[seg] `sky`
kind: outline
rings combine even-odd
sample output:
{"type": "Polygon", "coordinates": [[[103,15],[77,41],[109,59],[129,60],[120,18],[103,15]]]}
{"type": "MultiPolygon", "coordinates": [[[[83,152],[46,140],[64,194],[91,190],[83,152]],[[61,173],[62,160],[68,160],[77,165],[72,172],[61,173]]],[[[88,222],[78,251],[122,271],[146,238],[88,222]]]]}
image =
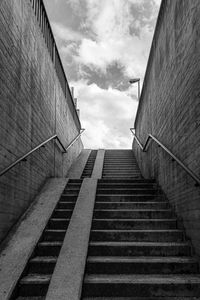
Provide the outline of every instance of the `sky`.
{"type": "Polygon", "coordinates": [[[74,94],[78,101],[78,105],[82,127],[86,129],[82,136],[84,147],[94,149],[103,148],[122,149],[131,148],[132,139],[130,128],[134,126],[134,121],[138,105],[137,84],[129,85],[129,79],[134,78],[141,78],[141,85],[144,77],[151,44],[161,0],[44,0],[45,5],[70,87],[74,86],[74,94]]]}

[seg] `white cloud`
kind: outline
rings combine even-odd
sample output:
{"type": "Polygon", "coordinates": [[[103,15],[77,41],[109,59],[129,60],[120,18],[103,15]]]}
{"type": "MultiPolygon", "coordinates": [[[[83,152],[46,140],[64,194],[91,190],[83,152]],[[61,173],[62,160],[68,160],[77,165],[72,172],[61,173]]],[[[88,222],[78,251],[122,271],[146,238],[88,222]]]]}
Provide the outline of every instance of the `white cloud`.
{"type": "Polygon", "coordinates": [[[133,126],[135,116],[137,108],[137,101],[133,100],[133,98],[125,92],[110,88],[107,90],[99,88],[96,84],[88,85],[86,81],[80,81],[71,83],[75,88],[75,92],[78,99],[78,105],[80,109],[81,119],[82,125],[86,130],[83,136],[83,141],[86,148],[131,148],[132,139],[129,128],[133,126]]]}
{"type": "Polygon", "coordinates": [[[65,41],[79,41],[83,39],[83,35],[82,34],[71,29],[67,27],[62,25],[63,24],[53,22],[52,24],[52,28],[54,33],[57,38],[62,40],[65,41]]]}
{"type": "MultiPolygon", "coordinates": [[[[125,74],[129,76],[137,76],[142,77],[144,74],[153,32],[149,28],[147,25],[140,28],[140,36],[132,35],[130,33],[130,28],[135,21],[135,26],[139,27],[138,20],[133,19],[131,11],[131,0],[113,0],[105,1],[87,0],[88,12],[88,19],[87,17],[88,24],[95,34],[95,40],[87,39],[83,39],[79,51],[79,61],[84,64],[88,65],[91,67],[98,68],[105,73],[107,66],[115,61],[119,61],[125,68],[125,74]]],[[[134,0],[134,2],[140,2],[135,0],[134,0]]]]}

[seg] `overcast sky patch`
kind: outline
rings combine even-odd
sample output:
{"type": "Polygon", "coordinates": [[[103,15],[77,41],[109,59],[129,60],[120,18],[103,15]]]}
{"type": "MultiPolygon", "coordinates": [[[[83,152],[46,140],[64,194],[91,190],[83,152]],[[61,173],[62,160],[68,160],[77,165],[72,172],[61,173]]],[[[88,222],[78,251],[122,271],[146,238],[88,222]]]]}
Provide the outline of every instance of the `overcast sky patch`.
{"type": "Polygon", "coordinates": [[[86,130],[83,136],[83,140],[85,148],[131,148],[132,139],[129,128],[133,126],[138,103],[137,94],[137,84],[130,86],[128,82],[129,78],[140,77],[142,83],[144,76],[147,62],[160,2],[160,0],[56,0],[44,0],[66,73],[70,85],[75,87],[75,95],[77,95],[82,125],[86,130]]]}

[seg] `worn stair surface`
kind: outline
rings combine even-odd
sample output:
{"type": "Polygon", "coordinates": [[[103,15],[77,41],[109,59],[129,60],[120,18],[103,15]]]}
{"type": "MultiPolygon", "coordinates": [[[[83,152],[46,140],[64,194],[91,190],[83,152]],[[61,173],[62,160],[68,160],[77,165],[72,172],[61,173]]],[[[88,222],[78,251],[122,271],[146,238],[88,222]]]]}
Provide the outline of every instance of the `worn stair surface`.
{"type": "Polygon", "coordinates": [[[82,180],[73,179],[69,181],[55,209],[52,214],[44,231],[36,247],[32,256],[27,265],[21,278],[18,283],[14,293],[12,299],[23,300],[44,300],[47,292],[51,277],[63,242],[74,207],[81,187],[82,180]]]}
{"type": "Polygon", "coordinates": [[[82,180],[84,178],[91,177],[93,170],[97,154],[97,150],[92,150],[89,156],[86,164],[82,174],[81,176],[82,180]]]}
{"type": "Polygon", "coordinates": [[[184,231],[177,226],[177,218],[163,194],[153,180],[143,180],[131,150],[107,150],[105,154],[103,173],[103,179],[98,181],[97,192],[88,252],[82,295],[83,300],[107,299],[120,300],[125,299],[142,300],[162,300],[200,299],[200,279],[198,262],[192,254],[191,246],[185,235],[184,231]]]}

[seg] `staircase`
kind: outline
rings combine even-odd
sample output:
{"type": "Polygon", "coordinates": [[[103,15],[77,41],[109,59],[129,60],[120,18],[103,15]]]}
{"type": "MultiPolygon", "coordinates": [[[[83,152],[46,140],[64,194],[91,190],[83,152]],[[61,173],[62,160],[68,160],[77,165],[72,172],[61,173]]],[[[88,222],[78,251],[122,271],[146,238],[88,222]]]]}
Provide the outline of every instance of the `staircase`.
{"type": "MultiPolygon", "coordinates": [[[[154,181],[142,178],[139,168],[131,150],[106,150],[105,153],[102,178],[98,180],[87,258],[82,290],[82,300],[170,300],[200,300],[200,281],[198,261],[193,254],[191,245],[186,237],[183,229],[179,228],[176,216],[172,210],[165,196],[154,181]]],[[[95,161],[97,151],[92,151],[81,177],[82,179],[70,179],[28,263],[18,283],[11,299],[24,300],[44,300],[47,292],[54,269],[82,183],[83,179],[91,176],[95,161]]]]}
{"type": "Polygon", "coordinates": [[[104,164],[102,178],[108,179],[127,178],[141,178],[141,176],[135,157],[133,156],[133,152],[130,150],[106,150],[105,153],[104,164]]]}
{"type": "Polygon", "coordinates": [[[90,154],[84,169],[81,177],[83,179],[89,177],[91,177],[94,166],[95,161],[97,154],[97,150],[92,150],[90,154]]]}
{"type": "Polygon", "coordinates": [[[21,278],[18,283],[13,296],[12,299],[22,300],[24,299],[29,300],[40,300],[44,299],[47,292],[51,277],[53,273],[54,269],[60,250],[62,246],[63,240],[68,227],[70,220],[78,195],[82,182],[82,180],[69,180],[69,181],[53,213],[33,254],[27,265],[21,278]]]}
{"type": "Polygon", "coordinates": [[[103,174],[103,179],[99,180],[97,190],[86,268],[82,294],[82,300],[107,299],[113,300],[148,299],[200,299],[200,282],[198,262],[192,255],[191,245],[186,238],[183,230],[178,228],[176,216],[171,209],[168,202],[154,181],[142,179],[135,160],[131,151],[109,150],[105,155],[103,174]]]}

